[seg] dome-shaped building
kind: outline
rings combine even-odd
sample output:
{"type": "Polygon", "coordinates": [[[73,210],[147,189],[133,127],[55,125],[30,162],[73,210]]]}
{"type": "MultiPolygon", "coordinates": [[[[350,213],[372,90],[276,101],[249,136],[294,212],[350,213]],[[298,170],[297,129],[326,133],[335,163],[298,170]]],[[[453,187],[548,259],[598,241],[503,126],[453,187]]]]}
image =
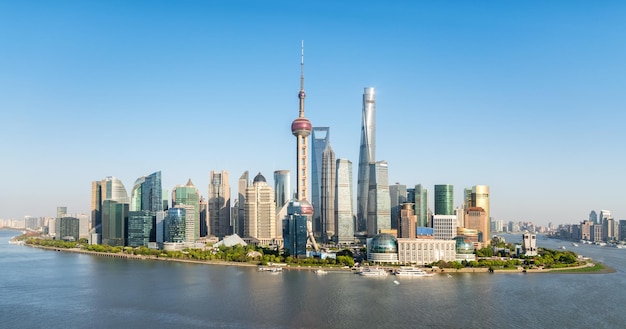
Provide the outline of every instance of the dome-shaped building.
{"type": "Polygon", "coordinates": [[[466,236],[462,235],[455,237],[456,243],[456,257],[458,261],[464,260],[468,261],[475,260],[474,249],[474,245],[472,241],[466,236]]]}
{"type": "Polygon", "coordinates": [[[367,240],[367,260],[372,262],[389,263],[398,263],[398,244],[397,240],[393,235],[387,234],[378,234],[372,238],[367,240]]]}
{"type": "Polygon", "coordinates": [[[266,184],[266,180],[264,176],[259,172],[255,177],[253,180],[253,185],[254,183],[265,182],[266,184]]]}

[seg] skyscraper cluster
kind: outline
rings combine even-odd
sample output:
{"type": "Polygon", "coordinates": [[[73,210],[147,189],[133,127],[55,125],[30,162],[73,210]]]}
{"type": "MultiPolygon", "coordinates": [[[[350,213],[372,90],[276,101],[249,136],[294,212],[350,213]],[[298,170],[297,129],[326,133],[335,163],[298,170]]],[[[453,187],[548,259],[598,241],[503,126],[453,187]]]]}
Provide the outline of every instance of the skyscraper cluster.
{"type": "Polygon", "coordinates": [[[192,244],[204,238],[222,239],[231,234],[237,234],[249,242],[265,245],[283,246],[288,253],[300,256],[305,252],[306,241],[317,250],[317,239],[327,243],[350,244],[361,238],[387,233],[400,237],[413,238],[430,235],[443,239],[453,239],[459,232],[471,235],[477,243],[488,243],[490,234],[489,211],[489,187],[480,185],[465,190],[464,201],[461,208],[454,209],[453,186],[448,184],[435,185],[433,191],[434,211],[429,208],[428,190],[420,184],[410,188],[399,183],[389,184],[389,163],[376,158],[376,93],[373,87],[365,88],[362,96],[361,129],[357,174],[356,201],[354,205],[353,169],[351,160],[337,157],[331,145],[330,127],[313,125],[305,116],[304,63],[304,50],[302,46],[298,117],[291,123],[291,133],[296,139],[296,153],[295,194],[291,189],[290,170],[277,170],[273,173],[274,185],[269,184],[260,172],[251,180],[247,170],[238,179],[236,194],[232,200],[228,171],[210,171],[207,198],[203,197],[190,178],[186,184],[176,185],[171,191],[171,200],[167,200],[167,192],[162,189],[160,172],[137,178],[129,198],[121,181],[113,176],[92,183],[92,242],[121,246],[145,246],[153,244],[192,244]]]}

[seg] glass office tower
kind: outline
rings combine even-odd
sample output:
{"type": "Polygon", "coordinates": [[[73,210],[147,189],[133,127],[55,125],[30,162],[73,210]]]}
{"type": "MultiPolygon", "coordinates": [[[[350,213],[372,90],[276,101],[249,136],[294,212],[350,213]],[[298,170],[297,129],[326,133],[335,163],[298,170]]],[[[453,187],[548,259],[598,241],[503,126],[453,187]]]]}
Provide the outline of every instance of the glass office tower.
{"type": "Polygon", "coordinates": [[[434,186],[435,200],[435,215],[454,215],[453,192],[453,186],[449,184],[440,184],[434,186]]]}
{"type": "Polygon", "coordinates": [[[290,170],[278,170],[274,172],[274,184],[276,207],[276,213],[278,213],[280,209],[292,199],[290,189],[290,170]]]}
{"type": "Polygon", "coordinates": [[[323,228],[321,207],[322,181],[322,175],[323,153],[329,144],[329,127],[313,127],[311,138],[312,147],[311,166],[311,201],[314,210],[313,217],[313,231],[315,235],[320,236],[322,235],[323,228]]]}
{"type": "Polygon", "coordinates": [[[353,193],[352,162],[346,159],[337,159],[336,164],[336,171],[335,214],[335,225],[336,229],[335,238],[335,242],[339,244],[349,244],[354,242],[354,236],[355,224],[353,212],[353,193]]]}
{"type": "Polygon", "coordinates": [[[370,180],[370,165],[375,163],[375,89],[370,87],[364,89],[363,101],[361,135],[357,187],[357,231],[370,230],[366,228],[368,213],[368,203],[370,180]]]}
{"type": "Polygon", "coordinates": [[[368,213],[367,220],[367,232],[368,238],[378,234],[383,230],[387,230],[391,228],[390,205],[390,198],[388,178],[388,165],[386,161],[380,161],[370,165],[370,172],[369,179],[370,183],[369,188],[368,213]]]}

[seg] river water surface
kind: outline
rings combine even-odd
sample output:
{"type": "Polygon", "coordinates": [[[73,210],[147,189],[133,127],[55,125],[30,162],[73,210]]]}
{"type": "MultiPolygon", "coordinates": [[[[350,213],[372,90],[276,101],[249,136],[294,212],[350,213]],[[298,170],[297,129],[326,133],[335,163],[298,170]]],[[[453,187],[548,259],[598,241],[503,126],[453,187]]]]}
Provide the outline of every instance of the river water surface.
{"type": "MultiPolygon", "coordinates": [[[[258,272],[255,268],[139,260],[114,259],[89,255],[50,251],[8,244],[10,237],[20,233],[13,231],[0,231],[0,327],[5,328],[384,328],[624,328],[626,324],[626,249],[581,245],[574,248],[570,242],[539,239],[537,244],[550,248],[564,247],[603,262],[617,271],[609,274],[497,274],[453,274],[451,278],[443,275],[427,278],[399,279],[393,276],[382,278],[367,278],[347,273],[333,273],[317,275],[309,271],[286,271],[280,274],[258,272]]],[[[510,242],[521,239],[516,235],[507,237],[510,242]]]]}

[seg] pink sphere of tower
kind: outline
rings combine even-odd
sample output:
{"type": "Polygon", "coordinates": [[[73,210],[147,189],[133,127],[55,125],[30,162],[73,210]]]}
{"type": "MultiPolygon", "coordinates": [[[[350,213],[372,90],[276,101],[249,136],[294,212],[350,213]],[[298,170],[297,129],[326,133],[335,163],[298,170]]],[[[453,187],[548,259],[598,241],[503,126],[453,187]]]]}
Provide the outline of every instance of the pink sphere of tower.
{"type": "Polygon", "coordinates": [[[291,126],[292,133],[294,136],[298,136],[307,137],[309,136],[312,130],[312,126],[309,120],[305,118],[298,118],[293,121],[293,122],[291,126]]]}
{"type": "Polygon", "coordinates": [[[300,200],[301,210],[301,214],[306,215],[311,215],[314,213],[314,209],[312,205],[306,200],[300,200]]]}

